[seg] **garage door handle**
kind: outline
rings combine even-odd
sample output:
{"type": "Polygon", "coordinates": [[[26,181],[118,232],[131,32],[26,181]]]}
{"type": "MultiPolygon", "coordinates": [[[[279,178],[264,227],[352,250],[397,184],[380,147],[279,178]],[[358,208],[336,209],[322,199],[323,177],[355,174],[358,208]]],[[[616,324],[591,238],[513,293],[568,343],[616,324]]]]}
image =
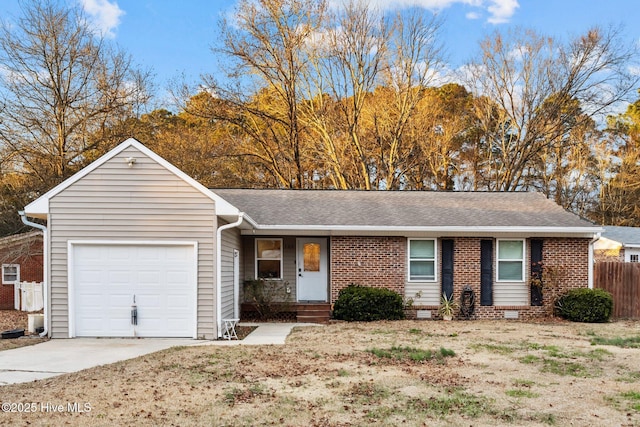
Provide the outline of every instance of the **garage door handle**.
{"type": "Polygon", "coordinates": [[[135,302],[135,294],[133,297],[133,303],[131,307],[131,324],[135,326],[136,324],[137,326],[137,321],[138,315],[137,310],[137,306],[135,302]]]}

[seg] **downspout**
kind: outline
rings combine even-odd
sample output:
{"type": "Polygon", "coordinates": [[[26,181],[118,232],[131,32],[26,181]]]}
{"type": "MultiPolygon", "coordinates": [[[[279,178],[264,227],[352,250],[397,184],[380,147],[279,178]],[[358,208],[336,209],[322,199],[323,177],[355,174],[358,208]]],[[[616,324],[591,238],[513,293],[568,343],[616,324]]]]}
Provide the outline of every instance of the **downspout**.
{"type": "Polygon", "coordinates": [[[47,226],[29,221],[24,211],[18,211],[19,214],[23,223],[28,226],[36,228],[43,232],[43,288],[43,306],[44,314],[43,318],[44,322],[43,327],[43,332],[39,334],[41,338],[48,335],[49,314],[48,301],[48,264],[49,266],[48,257],[48,239],[47,226]]]}
{"type": "MultiPolygon", "coordinates": [[[[222,319],[221,282],[222,278],[221,261],[222,256],[221,251],[222,241],[221,243],[222,232],[228,229],[240,226],[244,219],[244,213],[240,211],[236,222],[223,225],[218,228],[216,234],[216,314],[217,334],[218,338],[222,338],[222,319]]],[[[238,296],[234,294],[234,298],[238,298],[238,296]]]]}
{"type": "Polygon", "coordinates": [[[594,286],[594,269],[595,265],[594,260],[594,243],[599,240],[601,236],[601,232],[597,232],[589,243],[588,261],[589,265],[588,276],[588,288],[593,290],[594,286]]]}

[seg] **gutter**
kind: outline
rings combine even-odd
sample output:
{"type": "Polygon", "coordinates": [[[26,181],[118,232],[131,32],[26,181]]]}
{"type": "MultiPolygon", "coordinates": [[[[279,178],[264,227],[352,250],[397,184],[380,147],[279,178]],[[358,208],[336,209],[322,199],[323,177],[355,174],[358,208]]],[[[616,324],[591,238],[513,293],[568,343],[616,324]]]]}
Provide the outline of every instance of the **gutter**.
{"type": "Polygon", "coordinates": [[[44,258],[43,267],[43,303],[44,317],[43,332],[39,334],[40,337],[44,337],[48,335],[49,316],[48,299],[48,268],[49,264],[48,259],[48,237],[47,226],[29,221],[24,211],[19,211],[18,214],[20,215],[21,219],[24,224],[38,229],[43,232],[43,260],[44,258]]]}
{"type": "MultiPolygon", "coordinates": [[[[223,231],[240,226],[244,220],[245,212],[239,212],[237,222],[226,224],[218,228],[216,232],[216,313],[217,335],[218,338],[222,338],[222,318],[221,283],[222,278],[221,263],[221,257],[222,259],[221,248],[222,244],[221,239],[223,231]]],[[[234,298],[238,298],[238,296],[234,294],[234,298]]]]}
{"type": "Polygon", "coordinates": [[[594,269],[595,265],[594,258],[594,243],[601,238],[601,233],[599,232],[594,235],[592,239],[589,243],[588,260],[589,267],[588,274],[588,288],[593,290],[594,286],[594,269]]]}

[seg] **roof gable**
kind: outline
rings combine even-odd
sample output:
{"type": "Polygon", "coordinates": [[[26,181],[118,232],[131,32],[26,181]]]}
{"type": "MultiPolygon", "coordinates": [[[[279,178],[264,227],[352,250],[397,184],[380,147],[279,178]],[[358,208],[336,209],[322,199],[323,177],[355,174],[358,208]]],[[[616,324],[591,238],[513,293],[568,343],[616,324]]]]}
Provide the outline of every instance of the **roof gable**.
{"type": "MultiPolygon", "coordinates": [[[[49,200],[59,194],[86,176],[117,156],[124,151],[131,147],[138,151],[140,154],[148,157],[203,194],[214,201],[216,205],[216,214],[222,216],[238,216],[238,210],[228,202],[212,192],[189,176],[133,138],[129,138],[107,153],[95,161],[32,202],[27,205],[24,210],[27,215],[37,217],[44,217],[49,211],[49,200]]],[[[135,159],[132,158],[133,166],[135,165],[135,159]]]]}

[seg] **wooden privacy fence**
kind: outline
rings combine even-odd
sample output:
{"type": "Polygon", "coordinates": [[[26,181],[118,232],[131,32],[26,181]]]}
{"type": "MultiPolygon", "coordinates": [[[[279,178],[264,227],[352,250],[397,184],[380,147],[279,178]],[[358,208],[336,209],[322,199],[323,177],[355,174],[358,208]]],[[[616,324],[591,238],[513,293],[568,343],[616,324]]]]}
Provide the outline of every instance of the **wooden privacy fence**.
{"type": "Polygon", "coordinates": [[[613,318],[631,318],[640,319],[640,263],[606,262],[599,262],[595,264],[594,273],[594,287],[605,290],[612,294],[614,303],[613,314],[613,318]]]}

